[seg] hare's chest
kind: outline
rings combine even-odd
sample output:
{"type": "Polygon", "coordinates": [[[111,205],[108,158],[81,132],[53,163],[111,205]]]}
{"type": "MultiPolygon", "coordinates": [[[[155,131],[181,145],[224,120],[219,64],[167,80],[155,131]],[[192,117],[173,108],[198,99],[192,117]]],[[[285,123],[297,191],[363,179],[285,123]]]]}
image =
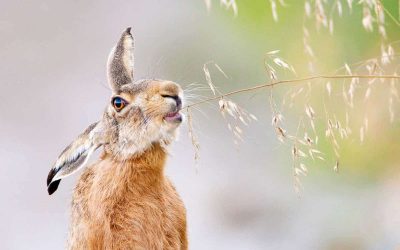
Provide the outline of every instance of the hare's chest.
{"type": "Polygon", "coordinates": [[[118,241],[128,242],[136,248],[153,249],[179,249],[181,242],[182,214],[178,207],[176,197],[169,196],[169,194],[160,194],[141,197],[136,197],[115,208],[110,219],[110,228],[115,230],[114,238],[118,241]]]}
{"type": "Polygon", "coordinates": [[[186,214],[182,201],[169,181],[162,182],[162,185],[154,189],[148,189],[139,191],[137,181],[135,187],[112,188],[112,183],[104,184],[104,180],[99,178],[103,185],[102,189],[94,180],[92,171],[88,170],[82,176],[75,190],[72,207],[72,222],[70,240],[71,249],[82,249],[74,246],[90,246],[94,249],[182,249],[182,242],[186,242],[186,214]]]}

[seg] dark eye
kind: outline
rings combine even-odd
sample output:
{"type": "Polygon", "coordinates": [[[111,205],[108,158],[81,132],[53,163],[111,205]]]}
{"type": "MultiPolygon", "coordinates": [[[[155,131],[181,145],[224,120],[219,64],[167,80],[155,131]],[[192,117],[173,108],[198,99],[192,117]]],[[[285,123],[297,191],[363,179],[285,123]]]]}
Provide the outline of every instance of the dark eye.
{"type": "Polygon", "coordinates": [[[114,97],[112,101],[113,106],[118,113],[120,111],[128,104],[127,101],[126,101],[120,97],[114,97]]]}

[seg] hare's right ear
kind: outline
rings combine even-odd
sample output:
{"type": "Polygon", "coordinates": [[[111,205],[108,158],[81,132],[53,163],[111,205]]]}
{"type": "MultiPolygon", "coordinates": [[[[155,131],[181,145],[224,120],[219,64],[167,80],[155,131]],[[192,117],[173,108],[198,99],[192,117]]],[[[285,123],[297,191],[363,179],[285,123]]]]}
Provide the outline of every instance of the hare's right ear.
{"type": "Polygon", "coordinates": [[[102,133],[101,123],[98,122],[91,125],[74,141],[66,148],[64,150],[57,159],[55,164],[48,174],[47,183],[48,192],[50,195],[56,191],[62,178],[64,178],[74,173],[85,165],[90,156],[96,149],[102,145],[101,139],[102,133]]]}
{"type": "Polygon", "coordinates": [[[109,56],[107,66],[107,70],[108,82],[114,93],[119,93],[119,91],[122,86],[133,82],[134,68],[134,57],[133,53],[134,47],[134,41],[133,37],[131,33],[131,29],[129,26],[122,34],[120,39],[117,44],[112,50],[109,56]]]}

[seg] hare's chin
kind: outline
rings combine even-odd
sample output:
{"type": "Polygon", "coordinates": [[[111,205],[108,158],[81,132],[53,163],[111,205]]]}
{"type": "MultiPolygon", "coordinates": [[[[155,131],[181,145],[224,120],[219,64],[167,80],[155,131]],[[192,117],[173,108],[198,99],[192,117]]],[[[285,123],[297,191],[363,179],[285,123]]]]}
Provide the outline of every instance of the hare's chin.
{"type": "Polygon", "coordinates": [[[164,118],[165,121],[167,122],[178,123],[182,122],[182,115],[178,112],[170,112],[172,113],[168,113],[164,118]]]}

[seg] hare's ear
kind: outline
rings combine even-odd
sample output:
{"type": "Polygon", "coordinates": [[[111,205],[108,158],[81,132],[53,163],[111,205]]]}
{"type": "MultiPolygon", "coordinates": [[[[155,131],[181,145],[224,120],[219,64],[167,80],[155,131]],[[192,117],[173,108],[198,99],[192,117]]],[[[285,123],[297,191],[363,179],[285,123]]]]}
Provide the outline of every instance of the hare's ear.
{"type": "Polygon", "coordinates": [[[134,47],[134,41],[133,37],[131,33],[131,29],[129,26],[122,34],[120,39],[117,44],[112,50],[109,56],[107,66],[107,75],[109,84],[112,89],[114,93],[118,93],[121,87],[122,86],[133,82],[134,68],[134,57],[133,53],[134,47]]]}
{"type": "Polygon", "coordinates": [[[100,121],[91,125],[74,141],[61,153],[53,167],[50,171],[48,175],[47,182],[47,187],[49,195],[50,195],[56,191],[61,180],[61,179],[66,177],[74,173],[85,165],[90,156],[96,149],[102,145],[101,141],[102,131],[100,121]]]}

